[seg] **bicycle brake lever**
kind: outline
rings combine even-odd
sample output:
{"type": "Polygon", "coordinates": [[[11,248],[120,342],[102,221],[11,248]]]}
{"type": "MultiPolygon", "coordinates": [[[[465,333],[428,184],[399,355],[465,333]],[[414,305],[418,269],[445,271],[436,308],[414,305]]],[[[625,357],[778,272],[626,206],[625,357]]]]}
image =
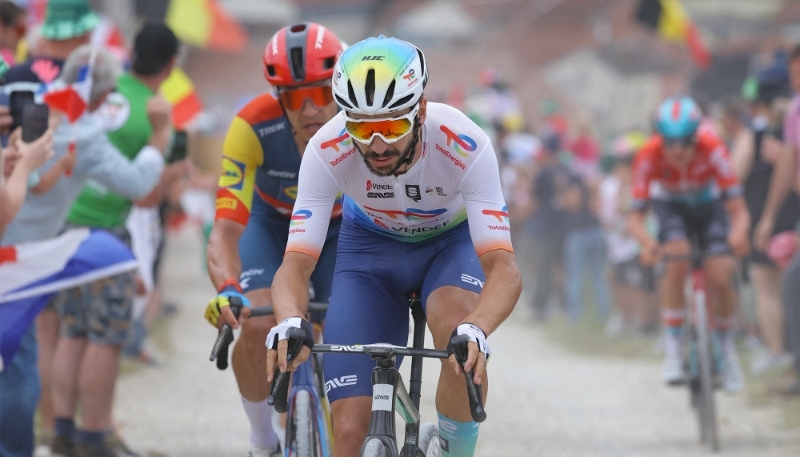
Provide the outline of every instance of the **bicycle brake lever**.
{"type": "Polygon", "coordinates": [[[473,420],[479,423],[484,422],[487,416],[483,406],[482,392],[481,388],[474,383],[474,370],[466,371],[464,368],[467,358],[468,351],[467,346],[470,339],[465,335],[457,335],[451,339],[451,343],[455,357],[461,368],[466,380],[468,397],[469,398],[470,410],[473,420]]]}
{"type": "MultiPolygon", "coordinates": [[[[231,327],[226,322],[220,330],[213,346],[209,360],[212,361],[216,361],[216,365],[219,370],[225,370],[228,366],[228,349],[231,342],[233,342],[233,332],[231,327]]],[[[236,319],[239,317],[243,304],[240,298],[235,296],[230,298],[230,307],[236,319]]]]}
{"type": "MultiPolygon", "coordinates": [[[[288,369],[282,373],[277,365],[274,372],[273,381],[267,401],[269,405],[273,406],[276,412],[281,413],[285,413],[288,409],[288,390],[291,373],[288,369]]],[[[287,333],[288,340],[287,357],[287,365],[296,358],[302,348],[305,337],[305,333],[302,329],[296,328],[292,328],[287,333]]]]}

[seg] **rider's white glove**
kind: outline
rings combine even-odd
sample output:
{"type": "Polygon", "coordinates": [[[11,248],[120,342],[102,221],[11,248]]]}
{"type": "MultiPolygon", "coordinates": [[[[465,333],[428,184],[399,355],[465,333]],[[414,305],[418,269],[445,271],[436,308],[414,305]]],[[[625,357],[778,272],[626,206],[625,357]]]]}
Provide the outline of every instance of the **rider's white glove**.
{"type": "Polygon", "coordinates": [[[265,344],[268,350],[273,349],[277,349],[278,342],[288,338],[287,334],[290,329],[295,328],[302,329],[305,333],[305,339],[303,343],[306,347],[313,348],[314,343],[312,327],[306,320],[300,317],[292,317],[283,320],[277,325],[271,329],[266,340],[265,344]]]}
{"type": "Polygon", "coordinates": [[[473,324],[469,323],[461,323],[456,329],[451,336],[462,335],[466,335],[469,339],[469,341],[476,343],[480,352],[485,353],[487,364],[491,353],[491,349],[487,341],[485,333],[480,328],[473,324]]]}

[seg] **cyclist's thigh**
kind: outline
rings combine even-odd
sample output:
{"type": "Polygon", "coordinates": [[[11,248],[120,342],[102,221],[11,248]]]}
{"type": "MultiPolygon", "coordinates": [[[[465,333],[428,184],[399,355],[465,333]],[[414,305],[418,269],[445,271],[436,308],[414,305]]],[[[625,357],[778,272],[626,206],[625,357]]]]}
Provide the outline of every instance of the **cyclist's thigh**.
{"type": "Polygon", "coordinates": [[[424,277],[421,291],[423,307],[426,307],[428,298],[433,291],[445,286],[452,286],[479,294],[485,282],[485,276],[470,236],[467,224],[463,224],[439,236],[437,244],[438,251],[430,264],[424,277]]]}
{"type": "MultiPolygon", "coordinates": [[[[239,279],[241,287],[246,294],[257,289],[270,288],[274,275],[282,261],[288,236],[289,224],[290,220],[281,216],[268,216],[256,211],[254,204],[254,209],[239,243],[239,253],[242,265],[242,272],[239,279]]],[[[271,304],[253,302],[252,306],[262,306],[271,304]]]]}
{"type": "MultiPolygon", "coordinates": [[[[341,272],[337,270],[325,325],[323,341],[327,344],[350,345],[383,342],[398,345],[405,345],[408,338],[408,307],[405,297],[394,292],[388,285],[374,277],[356,272],[341,272]]],[[[358,396],[370,396],[372,392],[370,373],[375,366],[375,361],[364,355],[336,354],[331,353],[324,356],[324,370],[326,385],[326,390],[331,401],[358,396]]]]}
{"type": "Polygon", "coordinates": [[[727,236],[729,232],[729,221],[727,212],[724,207],[724,203],[719,199],[709,204],[697,208],[696,217],[698,222],[699,236],[700,241],[705,257],[720,256],[726,256],[732,254],[727,241],[727,236]]]}
{"type": "Polygon", "coordinates": [[[658,242],[665,244],[677,240],[689,240],[690,234],[689,217],[684,206],[669,202],[654,200],[652,203],[652,208],[658,223],[659,230],[658,235],[658,242]]]}

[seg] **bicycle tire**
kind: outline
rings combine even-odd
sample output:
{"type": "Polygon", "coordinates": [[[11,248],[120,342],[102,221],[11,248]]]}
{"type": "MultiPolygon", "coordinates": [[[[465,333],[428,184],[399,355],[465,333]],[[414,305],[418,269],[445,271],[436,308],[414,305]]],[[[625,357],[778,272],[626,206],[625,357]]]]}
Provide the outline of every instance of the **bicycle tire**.
{"type": "Polygon", "coordinates": [[[712,450],[718,451],[720,446],[717,426],[715,401],[714,362],[712,343],[707,320],[705,303],[700,303],[697,310],[697,353],[699,369],[699,395],[697,409],[701,432],[701,440],[711,446],[712,450]]]}
{"type": "Polygon", "coordinates": [[[391,457],[388,455],[388,451],[383,443],[378,439],[373,438],[368,441],[361,452],[360,457],[391,457]]]}
{"type": "Polygon", "coordinates": [[[317,436],[310,394],[306,390],[301,390],[295,395],[293,421],[294,430],[294,443],[297,457],[317,457],[317,436]]]}

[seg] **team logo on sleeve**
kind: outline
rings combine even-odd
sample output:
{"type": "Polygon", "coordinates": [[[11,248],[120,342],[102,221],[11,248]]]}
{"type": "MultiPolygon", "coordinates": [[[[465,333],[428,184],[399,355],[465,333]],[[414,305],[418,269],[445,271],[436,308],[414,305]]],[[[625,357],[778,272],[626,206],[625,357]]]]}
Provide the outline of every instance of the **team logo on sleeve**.
{"type": "Polygon", "coordinates": [[[237,190],[241,190],[243,186],[243,182],[245,165],[242,163],[227,157],[223,156],[221,176],[219,182],[219,187],[237,190]]]}
{"type": "Polygon", "coordinates": [[[312,216],[312,212],[308,210],[298,210],[293,213],[291,217],[291,221],[290,225],[292,226],[303,225],[304,221],[308,219],[312,216]]]}
{"type": "Polygon", "coordinates": [[[501,224],[497,225],[488,225],[488,229],[492,230],[511,231],[508,225],[509,221],[509,216],[506,205],[500,210],[494,210],[486,209],[482,211],[482,215],[483,214],[494,217],[501,224]]]}
{"type": "Polygon", "coordinates": [[[447,146],[450,146],[452,142],[456,153],[463,157],[468,157],[468,153],[477,150],[477,144],[473,138],[463,134],[457,134],[444,125],[440,125],[440,129],[447,137],[447,146]]]}
{"type": "Polygon", "coordinates": [[[336,152],[340,151],[340,146],[343,148],[347,147],[353,144],[353,141],[348,134],[344,128],[340,132],[338,137],[323,142],[319,145],[323,149],[331,148],[336,152]]]}

